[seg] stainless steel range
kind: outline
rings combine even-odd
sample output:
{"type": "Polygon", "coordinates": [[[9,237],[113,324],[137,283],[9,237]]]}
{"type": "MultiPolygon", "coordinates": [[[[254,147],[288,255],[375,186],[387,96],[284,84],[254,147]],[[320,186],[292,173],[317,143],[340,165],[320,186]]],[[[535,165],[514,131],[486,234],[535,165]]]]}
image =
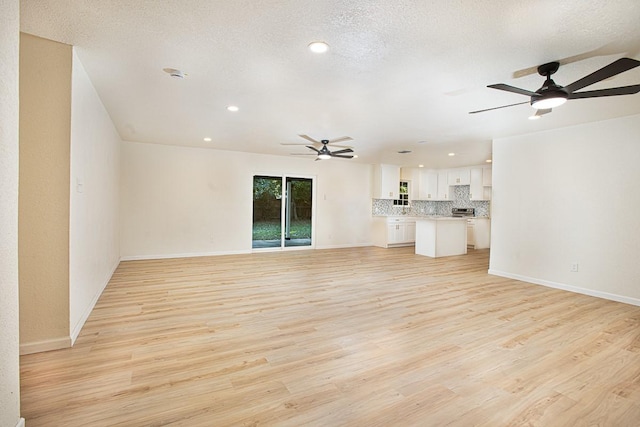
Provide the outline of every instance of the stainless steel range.
{"type": "Polygon", "coordinates": [[[471,218],[475,217],[475,208],[452,208],[452,217],[464,217],[471,218]]]}
{"type": "Polygon", "coordinates": [[[458,217],[467,219],[467,246],[475,247],[475,208],[452,208],[452,217],[458,217]]]}

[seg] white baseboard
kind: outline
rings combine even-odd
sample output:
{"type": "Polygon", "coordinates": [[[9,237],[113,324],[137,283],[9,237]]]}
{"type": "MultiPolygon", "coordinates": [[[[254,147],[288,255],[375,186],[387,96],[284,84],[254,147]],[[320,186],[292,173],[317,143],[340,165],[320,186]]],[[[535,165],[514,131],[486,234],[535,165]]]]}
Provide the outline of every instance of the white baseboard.
{"type": "Polygon", "coordinates": [[[121,257],[121,261],[149,260],[163,259],[180,258],[202,257],[213,256],[231,255],[246,254],[250,254],[252,250],[242,250],[238,251],[229,251],[207,252],[189,253],[169,254],[141,255],[125,256],[121,257]]]}
{"type": "Polygon", "coordinates": [[[117,260],[115,264],[112,267],[110,271],[103,280],[100,287],[98,291],[94,296],[92,300],[83,313],[79,320],[73,328],[71,332],[71,347],[74,344],[81,330],[92,311],[96,304],[99,298],[109,282],[119,264],[120,260],[117,260]]]}
{"type": "Polygon", "coordinates": [[[553,288],[591,296],[628,304],[638,306],[640,306],[640,299],[589,289],[540,279],[514,274],[493,269],[489,269],[487,273],[494,275],[526,282],[553,288]]]}
{"type": "Polygon", "coordinates": [[[25,427],[25,420],[24,418],[20,418],[20,419],[16,425],[16,427],[25,427]]]}
{"type": "MultiPolygon", "coordinates": [[[[249,254],[254,253],[254,249],[249,250],[229,251],[208,252],[192,253],[166,254],[142,255],[125,256],[121,257],[121,261],[150,260],[180,258],[202,257],[215,256],[249,254]]],[[[296,249],[336,249],[372,246],[372,243],[362,243],[358,244],[326,245],[311,247],[296,247],[296,249]]],[[[259,250],[259,252],[280,251],[283,249],[279,248],[265,248],[259,250]]],[[[288,250],[295,250],[293,248],[284,248],[288,250]]]]}
{"type": "Polygon", "coordinates": [[[63,337],[59,338],[40,341],[25,343],[20,345],[20,355],[24,355],[67,348],[72,347],[71,337],[63,337]]]}
{"type": "Polygon", "coordinates": [[[332,245],[324,245],[316,246],[316,249],[343,249],[347,248],[364,247],[373,246],[373,244],[369,242],[369,243],[350,244],[332,245]]]}

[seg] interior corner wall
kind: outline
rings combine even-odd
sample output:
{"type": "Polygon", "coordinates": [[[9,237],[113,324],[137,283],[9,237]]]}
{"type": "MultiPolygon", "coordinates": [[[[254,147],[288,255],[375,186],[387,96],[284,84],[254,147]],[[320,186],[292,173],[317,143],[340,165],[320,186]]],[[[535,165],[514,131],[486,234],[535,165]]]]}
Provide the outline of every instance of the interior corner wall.
{"type": "Polygon", "coordinates": [[[71,100],[71,152],[69,274],[69,323],[72,341],[76,339],[81,329],[119,262],[119,172],[121,140],[74,48],[73,56],[71,100]]]}
{"type": "Polygon", "coordinates": [[[19,82],[18,78],[19,66],[19,0],[7,0],[2,2],[2,12],[0,16],[0,100],[0,197],[0,422],[0,426],[14,427],[24,422],[20,417],[19,350],[18,257],[18,177],[19,147],[18,138],[19,82]]]}
{"type": "Polygon", "coordinates": [[[495,140],[493,145],[492,242],[490,258],[490,273],[633,304],[640,305],[640,264],[637,257],[640,252],[640,222],[637,217],[640,206],[640,138],[640,115],[626,117],[526,135],[495,140]],[[578,263],[578,272],[570,272],[570,264],[578,263]]]}
{"type": "Polygon", "coordinates": [[[316,248],[330,248],[371,245],[371,165],[339,160],[316,162],[306,159],[225,151],[212,149],[180,147],[124,141],[122,150],[121,203],[121,255],[123,259],[132,259],[246,253],[252,250],[253,175],[280,175],[314,176],[316,180],[316,248]]]}
{"type": "Polygon", "coordinates": [[[20,301],[20,340],[22,353],[42,351],[70,346],[69,310],[69,280],[70,138],[72,46],[59,43],[22,33],[20,37],[19,180],[19,227],[18,234],[20,301]]]}

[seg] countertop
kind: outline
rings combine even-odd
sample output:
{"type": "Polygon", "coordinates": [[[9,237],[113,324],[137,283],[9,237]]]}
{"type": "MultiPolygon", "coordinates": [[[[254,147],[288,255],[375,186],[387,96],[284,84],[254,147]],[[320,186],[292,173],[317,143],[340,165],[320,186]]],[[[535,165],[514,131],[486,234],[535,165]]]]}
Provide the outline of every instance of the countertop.
{"type": "Polygon", "coordinates": [[[465,221],[469,218],[465,217],[442,216],[426,216],[422,217],[415,217],[416,221],[422,220],[433,221],[461,221],[459,220],[465,221]]]}
{"type": "Polygon", "coordinates": [[[373,218],[386,219],[399,219],[422,220],[455,220],[478,219],[490,219],[490,217],[456,217],[440,215],[424,215],[420,216],[406,215],[389,215],[387,216],[373,216],[373,218]]]}

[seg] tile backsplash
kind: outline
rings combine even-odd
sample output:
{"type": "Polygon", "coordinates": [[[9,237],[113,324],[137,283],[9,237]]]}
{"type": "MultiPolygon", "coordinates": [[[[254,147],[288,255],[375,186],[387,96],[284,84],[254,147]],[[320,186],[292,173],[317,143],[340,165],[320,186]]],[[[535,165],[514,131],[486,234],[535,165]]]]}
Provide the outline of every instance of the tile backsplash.
{"type": "Polygon", "coordinates": [[[447,216],[451,215],[452,208],[475,208],[475,213],[477,217],[490,217],[490,201],[470,201],[470,186],[465,186],[454,186],[452,192],[453,200],[449,201],[429,201],[421,200],[411,201],[409,206],[393,206],[393,200],[383,199],[373,199],[372,206],[372,212],[373,216],[391,216],[404,215],[417,216],[440,215],[447,216]]]}

